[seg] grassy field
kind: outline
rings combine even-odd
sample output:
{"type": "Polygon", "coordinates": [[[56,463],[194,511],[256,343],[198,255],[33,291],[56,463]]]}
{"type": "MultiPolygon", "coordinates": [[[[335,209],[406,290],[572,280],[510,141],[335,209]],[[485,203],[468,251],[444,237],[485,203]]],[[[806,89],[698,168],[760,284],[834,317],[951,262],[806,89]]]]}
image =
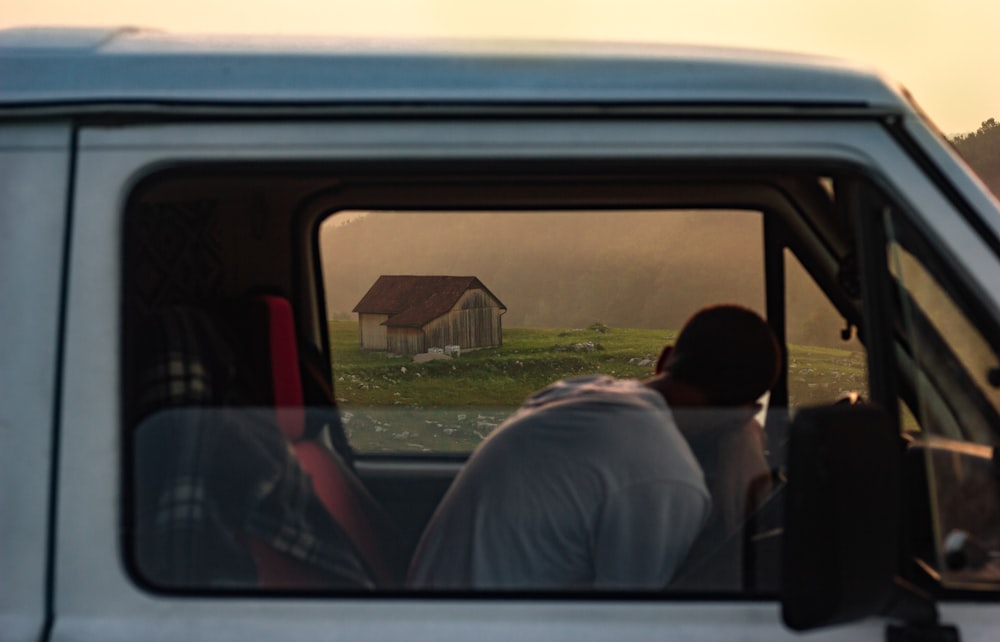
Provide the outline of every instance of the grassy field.
{"type": "MultiPolygon", "coordinates": [[[[674,339],[674,331],[613,328],[598,324],[578,329],[504,329],[504,346],[461,353],[460,357],[414,364],[412,358],[360,350],[356,321],[331,320],[330,329],[335,391],[351,444],[362,452],[467,452],[514,411],[526,396],[560,378],[599,373],[625,378],[644,378],[652,375],[655,359],[662,346],[674,339]]],[[[850,389],[865,393],[864,353],[793,345],[790,352],[790,392],[792,405],[829,402],[850,389]]]]}

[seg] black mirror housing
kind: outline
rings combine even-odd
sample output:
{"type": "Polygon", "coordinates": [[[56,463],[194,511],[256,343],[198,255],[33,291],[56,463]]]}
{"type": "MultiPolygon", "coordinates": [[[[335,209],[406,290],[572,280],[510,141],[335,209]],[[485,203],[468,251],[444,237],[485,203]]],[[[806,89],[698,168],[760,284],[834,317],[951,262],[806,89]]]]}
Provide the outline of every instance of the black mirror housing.
{"type": "Polygon", "coordinates": [[[781,588],[782,616],[788,628],[801,631],[853,621],[883,612],[893,599],[899,564],[901,443],[883,410],[870,405],[836,405],[799,410],[790,427],[781,588]]]}

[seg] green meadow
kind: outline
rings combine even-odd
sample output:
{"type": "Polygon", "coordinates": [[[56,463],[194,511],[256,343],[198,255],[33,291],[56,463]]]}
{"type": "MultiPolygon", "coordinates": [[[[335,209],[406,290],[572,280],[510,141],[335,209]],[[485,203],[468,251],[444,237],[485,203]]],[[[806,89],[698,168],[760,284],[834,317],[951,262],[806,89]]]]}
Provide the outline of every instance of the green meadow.
{"type": "MultiPolygon", "coordinates": [[[[643,378],[651,376],[659,349],[675,337],[675,331],[607,327],[600,323],[577,329],[504,328],[502,347],[463,352],[459,357],[415,363],[412,358],[360,349],[357,321],[331,320],[330,331],[335,393],[351,444],[360,452],[467,452],[514,411],[526,396],[560,378],[598,373],[623,378],[643,378]]],[[[865,360],[863,352],[806,346],[791,346],[789,358],[789,389],[792,406],[829,402],[848,391],[866,392],[865,360]]]]}

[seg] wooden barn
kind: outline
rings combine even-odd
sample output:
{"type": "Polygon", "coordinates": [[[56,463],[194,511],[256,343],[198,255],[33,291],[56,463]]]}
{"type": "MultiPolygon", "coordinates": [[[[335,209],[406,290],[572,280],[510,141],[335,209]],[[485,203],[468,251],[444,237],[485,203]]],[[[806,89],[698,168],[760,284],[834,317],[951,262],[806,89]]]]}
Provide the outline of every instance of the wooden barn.
{"type": "Polygon", "coordinates": [[[384,350],[394,353],[409,355],[427,352],[430,348],[457,345],[462,349],[494,347],[502,344],[501,316],[507,309],[478,278],[470,276],[402,276],[384,275],[379,277],[353,310],[359,315],[360,342],[363,349],[384,350]]]}

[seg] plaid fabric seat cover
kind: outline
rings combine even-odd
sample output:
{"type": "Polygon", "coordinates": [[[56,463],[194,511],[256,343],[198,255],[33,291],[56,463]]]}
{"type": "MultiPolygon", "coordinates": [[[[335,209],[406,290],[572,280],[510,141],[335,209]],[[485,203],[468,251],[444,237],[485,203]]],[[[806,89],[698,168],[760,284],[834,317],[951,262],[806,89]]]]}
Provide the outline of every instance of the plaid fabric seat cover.
{"type": "Polygon", "coordinates": [[[208,313],[195,308],[171,307],[155,313],[144,327],[139,350],[138,415],[143,418],[134,431],[134,554],[140,573],[155,585],[168,588],[253,588],[262,584],[259,566],[275,567],[275,556],[287,558],[288,569],[276,583],[280,587],[328,587],[363,589],[374,587],[373,575],[341,528],[322,505],[275,420],[274,408],[247,408],[234,353],[208,313]]]}

